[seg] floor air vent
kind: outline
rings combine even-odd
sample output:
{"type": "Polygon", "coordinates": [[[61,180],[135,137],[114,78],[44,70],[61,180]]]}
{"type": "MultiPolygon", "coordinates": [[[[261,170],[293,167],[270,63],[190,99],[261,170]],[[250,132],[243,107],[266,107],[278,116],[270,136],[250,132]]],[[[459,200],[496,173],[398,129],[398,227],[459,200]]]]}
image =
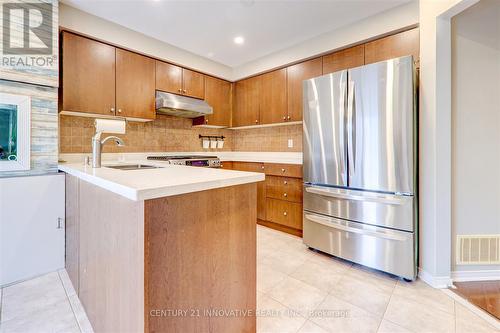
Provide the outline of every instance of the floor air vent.
{"type": "Polygon", "coordinates": [[[458,265],[464,265],[477,264],[484,265],[495,264],[500,264],[500,235],[457,235],[457,256],[456,260],[458,265]]]}

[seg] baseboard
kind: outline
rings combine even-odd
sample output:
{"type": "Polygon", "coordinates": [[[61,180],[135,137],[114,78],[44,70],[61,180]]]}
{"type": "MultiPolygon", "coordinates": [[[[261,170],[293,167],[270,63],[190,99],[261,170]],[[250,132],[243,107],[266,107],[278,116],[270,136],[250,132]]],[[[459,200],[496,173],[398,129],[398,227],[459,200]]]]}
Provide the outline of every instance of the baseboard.
{"type": "Polygon", "coordinates": [[[476,271],[455,271],[451,272],[452,280],[456,282],[479,281],[500,280],[500,270],[480,270],[476,271]]]}
{"type": "Polygon", "coordinates": [[[434,276],[427,272],[419,268],[418,277],[423,281],[431,286],[431,287],[439,289],[447,288],[451,286],[452,286],[452,282],[453,282],[450,276],[434,276]]]}

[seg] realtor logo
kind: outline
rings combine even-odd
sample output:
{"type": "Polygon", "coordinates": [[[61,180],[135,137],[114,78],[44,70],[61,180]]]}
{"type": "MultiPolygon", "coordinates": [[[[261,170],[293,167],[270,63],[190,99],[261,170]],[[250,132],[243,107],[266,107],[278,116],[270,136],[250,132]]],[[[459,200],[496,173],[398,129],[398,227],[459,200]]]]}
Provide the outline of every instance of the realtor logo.
{"type": "Polygon", "coordinates": [[[2,9],[3,19],[3,55],[51,55],[53,50],[52,3],[34,3],[3,3],[2,9]]]}

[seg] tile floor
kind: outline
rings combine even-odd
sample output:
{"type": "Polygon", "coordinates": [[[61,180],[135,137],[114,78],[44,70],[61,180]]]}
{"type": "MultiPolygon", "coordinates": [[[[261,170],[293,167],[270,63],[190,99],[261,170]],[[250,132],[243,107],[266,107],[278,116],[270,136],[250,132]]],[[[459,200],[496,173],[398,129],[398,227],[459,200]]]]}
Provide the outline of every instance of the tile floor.
{"type": "MultiPolygon", "coordinates": [[[[257,304],[259,312],[257,327],[259,333],[294,333],[333,332],[337,333],[360,332],[398,333],[403,332],[467,332],[471,333],[490,332],[500,332],[488,323],[441,291],[432,288],[420,281],[408,283],[385,274],[308,250],[299,238],[263,227],[258,226],[257,295],[257,304]]],[[[0,290],[0,332],[45,333],[93,332],[91,326],[68,278],[66,271],[62,270],[0,290]]]]}

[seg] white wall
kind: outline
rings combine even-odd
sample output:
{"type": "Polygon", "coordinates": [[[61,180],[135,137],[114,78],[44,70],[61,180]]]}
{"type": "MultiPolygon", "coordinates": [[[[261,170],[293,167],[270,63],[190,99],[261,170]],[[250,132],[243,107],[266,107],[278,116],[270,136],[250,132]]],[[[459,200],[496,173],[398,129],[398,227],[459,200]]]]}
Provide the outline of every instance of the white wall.
{"type": "Polygon", "coordinates": [[[232,68],[218,63],[206,58],[197,55],[147,36],[111,22],[92,15],[61,3],[59,11],[59,25],[65,28],[85,34],[114,44],[132,50],[158,58],[168,60],[175,63],[229,80],[232,80],[232,68]]]}
{"type": "Polygon", "coordinates": [[[261,72],[327,52],[370,39],[376,36],[382,35],[400,29],[418,24],[419,20],[419,12],[418,1],[413,1],[409,3],[367,18],[347,26],[324,34],[281,51],[269,55],[238,67],[234,68],[233,79],[235,80],[250,76],[261,72]]]}
{"type": "MultiPolygon", "coordinates": [[[[493,234],[500,234],[500,0],[481,0],[479,3],[469,8],[452,19],[452,240],[455,241],[456,235],[493,234]]],[[[452,271],[500,270],[500,265],[486,266],[467,265],[456,267],[455,262],[455,246],[452,246],[452,271]]]]}

